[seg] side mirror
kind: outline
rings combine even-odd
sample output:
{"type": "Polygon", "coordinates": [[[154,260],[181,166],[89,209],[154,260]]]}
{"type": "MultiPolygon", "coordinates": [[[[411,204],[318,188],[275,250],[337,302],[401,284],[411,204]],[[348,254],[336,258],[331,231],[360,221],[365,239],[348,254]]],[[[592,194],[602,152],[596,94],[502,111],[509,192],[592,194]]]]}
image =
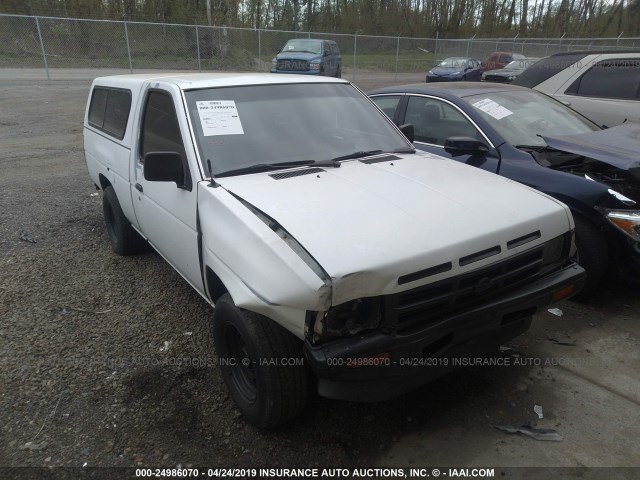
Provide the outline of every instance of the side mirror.
{"type": "Polygon", "coordinates": [[[330,51],[328,50],[324,50],[323,52],[323,56],[325,56],[325,57],[330,55],[330,51]]]}
{"type": "Polygon", "coordinates": [[[145,179],[149,181],[166,182],[175,182],[178,188],[192,191],[192,183],[191,178],[186,160],[182,155],[176,152],[150,152],[144,155],[143,175],[145,179]]]}
{"type": "Polygon", "coordinates": [[[414,125],[412,124],[404,124],[398,127],[401,131],[409,141],[409,142],[413,143],[414,141],[414,125]]]}
{"type": "Polygon", "coordinates": [[[488,146],[484,143],[472,137],[448,137],[445,142],[444,148],[446,152],[453,156],[467,155],[478,156],[487,154],[489,150],[488,146]]]}

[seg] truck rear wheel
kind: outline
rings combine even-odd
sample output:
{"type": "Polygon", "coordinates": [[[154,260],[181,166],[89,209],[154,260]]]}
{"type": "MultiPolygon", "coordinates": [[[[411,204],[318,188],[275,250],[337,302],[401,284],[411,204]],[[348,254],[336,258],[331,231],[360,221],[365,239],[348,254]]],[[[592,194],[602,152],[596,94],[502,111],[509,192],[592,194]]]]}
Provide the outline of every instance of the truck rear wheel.
{"type": "Polygon", "coordinates": [[[133,228],[125,216],[120,205],[113,187],[109,186],[104,189],[103,194],[103,213],[109,238],[114,252],[119,255],[131,255],[145,251],[148,247],[148,243],[133,228]]]}
{"type": "Polygon", "coordinates": [[[249,422],[261,428],[273,428],[281,425],[295,417],[302,411],[307,400],[308,388],[308,379],[303,361],[301,341],[275,322],[261,315],[236,307],[230,295],[226,293],[216,302],[213,323],[213,336],[223,378],[236,405],[249,422]]]}

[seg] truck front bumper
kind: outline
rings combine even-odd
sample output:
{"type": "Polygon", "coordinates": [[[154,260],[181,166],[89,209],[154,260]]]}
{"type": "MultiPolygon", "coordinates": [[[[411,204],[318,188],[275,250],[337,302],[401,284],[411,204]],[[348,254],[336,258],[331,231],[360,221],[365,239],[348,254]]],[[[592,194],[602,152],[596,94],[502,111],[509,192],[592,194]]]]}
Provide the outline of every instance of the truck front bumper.
{"type": "Polygon", "coordinates": [[[400,395],[434,379],[464,364],[466,359],[474,358],[498,349],[500,345],[524,332],[529,328],[533,315],[541,308],[569,297],[578,292],[583,285],[586,277],[585,272],[579,265],[571,264],[542,278],[483,304],[447,317],[402,334],[385,334],[378,331],[346,338],[315,346],[306,341],[304,350],[307,362],[319,378],[318,393],[329,398],[356,401],[381,401],[400,395]]]}

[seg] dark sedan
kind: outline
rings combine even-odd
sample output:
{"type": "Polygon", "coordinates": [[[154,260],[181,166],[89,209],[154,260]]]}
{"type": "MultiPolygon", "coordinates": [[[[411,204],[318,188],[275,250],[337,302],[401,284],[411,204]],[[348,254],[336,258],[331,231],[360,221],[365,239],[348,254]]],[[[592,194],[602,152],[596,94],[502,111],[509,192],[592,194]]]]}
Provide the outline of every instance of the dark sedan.
{"type": "Polygon", "coordinates": [[[640,202],[640,124],[631,123],[604,130],[559,102],[543,94],[526,88],[495,84],[458,83],[431,85],[418,84],[383,88],[368,93],[372,99],[398,125],[412,124],[414,128],[414,144],[419,149],[431,152],[493,172],[535,188],[561,201],[570,207],[576,224],[576,242],[579,261],[586,270],[588,277],[583,295],[588,294],[602,279],[607,269],[612,266],[636,279],[640,266],[640,210],[636,202],[640,202]]]}
{"type": "Polygon", "coordinates": [[[528,59],[514,60],[508,64],[503,68],[492,70],[488,70],[482,73],[481,81],[485,81],[499,83],[510,83],[515,79],[530,66],[534,64],[540,60],[540,58],[526,58],[528,59]]]}
{"type": "Polygon", "coordinates": [[[477,59],[465,57],[451,57],[442,61],[429,70],[426,75],[426,82],[440,82],[463,81],[480,81],[482,72],[481,67],[481,62],[477,59]]]}

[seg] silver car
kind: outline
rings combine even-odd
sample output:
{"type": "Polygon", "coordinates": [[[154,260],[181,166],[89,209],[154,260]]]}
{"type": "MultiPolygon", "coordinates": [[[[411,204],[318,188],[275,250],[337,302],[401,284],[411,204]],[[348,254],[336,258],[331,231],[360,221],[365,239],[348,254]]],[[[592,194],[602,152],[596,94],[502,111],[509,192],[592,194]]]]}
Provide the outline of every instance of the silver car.
{"type": "Polygon", "coordinates": [[[542,60],[529,68],[514,80],[512,84],[533,88],[556,98],[601,126],[611,127],[627,121],[640,121],[640,52],[631,53],[611,52],[567,52],[553,55],[542,60]]]}

